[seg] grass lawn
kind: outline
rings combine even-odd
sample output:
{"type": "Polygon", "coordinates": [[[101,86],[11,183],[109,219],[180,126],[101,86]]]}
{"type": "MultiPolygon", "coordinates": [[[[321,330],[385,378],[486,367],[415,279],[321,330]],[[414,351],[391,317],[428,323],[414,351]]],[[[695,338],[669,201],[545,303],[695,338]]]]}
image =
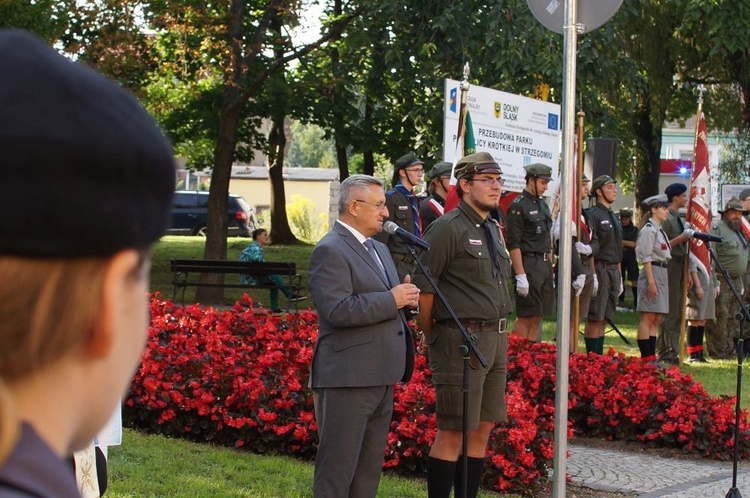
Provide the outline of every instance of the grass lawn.
{"type": "MultiPolygon", "coordinates": [[[[151,497],[190,498],[220,497],[287,498],[312,497],[313,464],[286,457],[262,456],[227,448],[152,435],[145,435],[133,430],[124,430],[123,446],[109,448],[109,487],[105,496],[113,498],[147,498],[151,497]]],[[[386,473],[380,481],[378,497],[421,498],[426,496],[426,486],[424,480],[403,478],[386,473]]],[[[483,492],[480,496],[486,498],[500,496],[492,493],[483,492]]]]}

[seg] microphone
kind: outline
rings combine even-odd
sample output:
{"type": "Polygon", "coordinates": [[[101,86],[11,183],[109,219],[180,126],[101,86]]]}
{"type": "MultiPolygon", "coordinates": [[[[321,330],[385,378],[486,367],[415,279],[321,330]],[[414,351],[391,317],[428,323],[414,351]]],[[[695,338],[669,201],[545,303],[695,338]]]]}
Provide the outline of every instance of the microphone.
{"type": "Polygon", "coordinates": [[[724,237],[708,233],[701,232],[695,231],[691,237],[701,240],[705,242],[718,242],[720,243],[724,241],[724,237]]]}
{"type": "Polygon", "coordinates": [[[398,235],[406,243],[410,245],[416,246],[424,250],[430,250],[430,244],[401,228],[395,223],[391,221],[386,221],[383,225],[383,230],[392,235],[398,235]]]}

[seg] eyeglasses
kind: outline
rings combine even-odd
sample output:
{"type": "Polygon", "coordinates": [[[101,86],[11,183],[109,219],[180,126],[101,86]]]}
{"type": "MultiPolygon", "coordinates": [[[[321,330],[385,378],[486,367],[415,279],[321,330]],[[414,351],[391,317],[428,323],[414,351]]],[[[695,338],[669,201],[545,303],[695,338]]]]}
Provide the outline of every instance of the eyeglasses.
{"type": "Polygon", "coordinates": [[[376,210],[382,210],[385,206],[386,205],[384,201],[378,202],[376,203],[369,201],[359,199],[355,199],[356,202],[358,202],[370,205],[376,208],[376,210]]]}
{"type": "Polygon", "coordinates": [[[502,187],[506,181],[502,178],[472,178],[467,180],[473,182],[478,182],[482,183],[485,187],[492,187],[496,183],[502,187]]]}
{"type": "Polygon", "coordinates": [[[406,168],[405,171],[415,173],[423,174],[424,172],[424,168],[420,167],[418,168],[414,168],[410,169],[406,168]]]}

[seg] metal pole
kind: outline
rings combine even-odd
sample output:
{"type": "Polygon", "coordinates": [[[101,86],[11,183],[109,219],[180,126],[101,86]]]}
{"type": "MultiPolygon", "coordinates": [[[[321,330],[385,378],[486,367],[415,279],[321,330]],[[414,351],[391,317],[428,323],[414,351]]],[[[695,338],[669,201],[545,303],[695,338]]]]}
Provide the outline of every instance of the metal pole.
{"type": "Polygon", "coordinates": [[[562,202],[560,230],[560,242],[558,270],[558,287],[557,350],[554,445],[555,449],[554,464],[553,498],[565,497],[566,487],[566,464],[568,412],[569,331],[570,323],[571,274],[572,264],[572,233],[571,226],[573,201],[571,194],[576,168],[573,162],[573,136],[575,128],[575,98],[576,54],[578,29],[576,16],[577,8],[577,0],[566,0],[564,15],[564,47],[562,125],[562,155],[561,182],[562,202]]]}

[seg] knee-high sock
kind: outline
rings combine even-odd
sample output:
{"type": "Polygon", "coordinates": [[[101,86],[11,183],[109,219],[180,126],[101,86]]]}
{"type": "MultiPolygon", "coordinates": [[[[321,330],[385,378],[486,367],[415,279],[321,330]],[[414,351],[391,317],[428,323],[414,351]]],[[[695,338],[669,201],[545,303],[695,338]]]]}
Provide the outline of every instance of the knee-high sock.
{"type": "Polygon", "coordinates": [[[605,340],[604,336],[600,336],[602,337],[597,338],[597,352],[599,355],[603,355],[604,344],[604,340],[605,340]]]}
{"type": "Polygon", "coordinates": [[[457,462],[454,462],[428,457],[427,464],[427,478],[428,498],[448,498],[452,488],[456,470],[457,462]]]}
{"type": "Polygon", "coordinates": [[[590,352],[596,353],[597,351],[598,338],[591,338],[585,337],[584,340],[586,348],[587,353],[592,353],[590,352]]]}
{"type": "MultiPolygon", "coordinates": [[[[466,498],[476,498],[480,487],[484,468],[485,459],[468,457],[467,460],[467,470],[468,474],[467,485],[467,494],[466,498]]],[[[462,487],[463,481],[462,464],[460,456],[456,466],[454,485],[454,498],[463,498],[462,487]]]]}
{"type": "Polygon", "coordinates": [[[704,350],[704,346],[703,348],[704,326],[690,326],[688,330],[687,345],[687,350],[688,354],[694,354],[704,350]]]}

